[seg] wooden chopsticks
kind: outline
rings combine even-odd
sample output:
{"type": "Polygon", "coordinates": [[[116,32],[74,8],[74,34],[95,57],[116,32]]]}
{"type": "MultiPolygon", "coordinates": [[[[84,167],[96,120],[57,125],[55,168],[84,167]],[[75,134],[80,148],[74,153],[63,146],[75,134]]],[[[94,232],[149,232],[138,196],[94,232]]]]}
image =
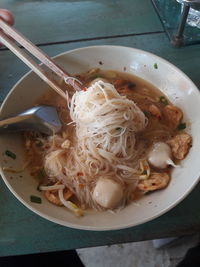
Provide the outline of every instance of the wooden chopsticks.
{"type": "Polygon", "coordinates": [[[39,65],[24,51],[12,40],[7,36],[9,36],[20,44],[41,62],[45,65],[60,77],[63,79],[76,90],[76,91],[85,90],[85,87],[75,79],[72,77],[52,60],[49,56],[44,53],[29,40],[16,30],[7,24],[0,18],[0,29],[4,30],[0,32],[0,42],[4,44],[8,48],[26,64],[43,80],[59,94],[66,99],[66,95],[60,87],[55,81],[50,78],[40,65],[39,65]]]}

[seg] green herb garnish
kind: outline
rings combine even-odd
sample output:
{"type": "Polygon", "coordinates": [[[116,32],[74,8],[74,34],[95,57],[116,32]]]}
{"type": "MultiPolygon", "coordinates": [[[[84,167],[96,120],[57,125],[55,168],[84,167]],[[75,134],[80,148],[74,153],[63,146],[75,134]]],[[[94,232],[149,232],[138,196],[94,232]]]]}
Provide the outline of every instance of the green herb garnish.
{"type": "Polygon", "coordinates": [[[167,105],[168,103],[167,99],[163,96],[160,96],[159,101],[161,103],[164,105],[167,105]]]}
{"type": "Polygon", "coordinates": [[[41,198],[34,195],[32,195],[31,194],[30,199],[31,202],[41,204],[42,203],[42,199],[41,198]]]}
{"type": "Polygon", "coordinates": [[[6,150],[5,152],[5,156],[6,154],[7,156],[13,158],[11,159],[16,159],[16,154],[15,154],[11,151],[10,150],[6,150]]]}
{"type": "Polygon", "coordinates": [[[121,131],[123,129],[121,127],[117,127],[116,129],[117,131],[121,131]]]}
{"type": "Polygon", "coordinates": [[[147,118],[149,116],[149,112],[147,111],[143,111],[144,114],[147,118]]]}
{"type": "Polygon", "coordinates": [[[43,168],[39,170],[37,174],[37,178],[40,180],[42,180],[45,176],[45,172],[43,168]]]}
{"type": "Polygon", "coordinates": [[[158,67],[157,63],[154,63],[154,69],[158,69],[158,67]]]}
{"type": "Polygon", "coordinates": [[[177,130],[184,130],[186,127],[186,123],[181,123],[177,126],[177,130]]]}

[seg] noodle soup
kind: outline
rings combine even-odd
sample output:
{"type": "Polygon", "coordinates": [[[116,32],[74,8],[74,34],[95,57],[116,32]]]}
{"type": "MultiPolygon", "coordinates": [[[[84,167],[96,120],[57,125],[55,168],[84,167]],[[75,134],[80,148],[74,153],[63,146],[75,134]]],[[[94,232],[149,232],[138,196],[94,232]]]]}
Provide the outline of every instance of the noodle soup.
{"type": "Polygon", "coordinates": [[[24,133],[24,137],[27,156],[31,161],[30,170],[32,175],[39,180],[39,190],[43,191],[48,201],[57,206],[65,206],[78,216],[82,215],[84,210],[90,208],[97,210],[117,210],[123,208],[138,197],[153,191],[163,189],[170,183],[171,169],[177,166],[180,160],[185,158],[191,145],[192,137],[185,132],[186,122],[182,121],[183,113],[179,108],[171,104],[167,98],[155,87],[143,80],[132,75],[113,71],[108,71],[97,69],[93,69],[75,76],[89,88],[84,92],[75,92],[69,88],[68,102],[52,92],[48,92],[36,104],[46,104],[56,106],[63,125],[61,132],[52,136],[46,136],[40,133],[28,132],[24,133]]]}

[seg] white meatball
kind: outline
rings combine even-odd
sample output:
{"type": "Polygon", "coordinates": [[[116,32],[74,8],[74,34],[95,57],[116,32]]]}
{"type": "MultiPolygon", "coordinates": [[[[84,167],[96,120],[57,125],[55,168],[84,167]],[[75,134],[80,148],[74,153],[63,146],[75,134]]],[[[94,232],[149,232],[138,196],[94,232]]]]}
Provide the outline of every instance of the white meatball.
{"type": "Polygon", "coordinates": [[[123,190],[120,184],[119,184],[112,180],[108,178],[100,178],[97,182],[93,192],[93,199],[101,206],[105,208],[110,209],[115,208],[120,202],[123,196],[123,190]]]}
{"type": "Polygon", "coordinates": [[[159,143],[155,143],[152,148],[148,155],[148,162],[153,166],[161,169],[165,168],[169,165],[176,166],[171,159],[171,151],[170,147],[166,143],[160,142],[159,143]]]}

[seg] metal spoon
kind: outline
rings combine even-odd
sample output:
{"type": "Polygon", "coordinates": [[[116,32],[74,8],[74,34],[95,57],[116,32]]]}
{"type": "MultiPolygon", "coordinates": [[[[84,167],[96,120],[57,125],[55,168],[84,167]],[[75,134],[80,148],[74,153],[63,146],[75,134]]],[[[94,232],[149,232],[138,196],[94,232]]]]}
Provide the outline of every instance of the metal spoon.
{"type": "Polygon", "coordinates": [[[0,133],[4,133],[20,131],[28,130],[37,131],[49,135],[51,135],[60,131],[62,126],[61,122],[60,122],[56,108],[51,106],[43,105],[39,105],[41,106],[36,106],[28,109],[18,114],[15,114],[14,116],[0,121],[0,133]]]}

